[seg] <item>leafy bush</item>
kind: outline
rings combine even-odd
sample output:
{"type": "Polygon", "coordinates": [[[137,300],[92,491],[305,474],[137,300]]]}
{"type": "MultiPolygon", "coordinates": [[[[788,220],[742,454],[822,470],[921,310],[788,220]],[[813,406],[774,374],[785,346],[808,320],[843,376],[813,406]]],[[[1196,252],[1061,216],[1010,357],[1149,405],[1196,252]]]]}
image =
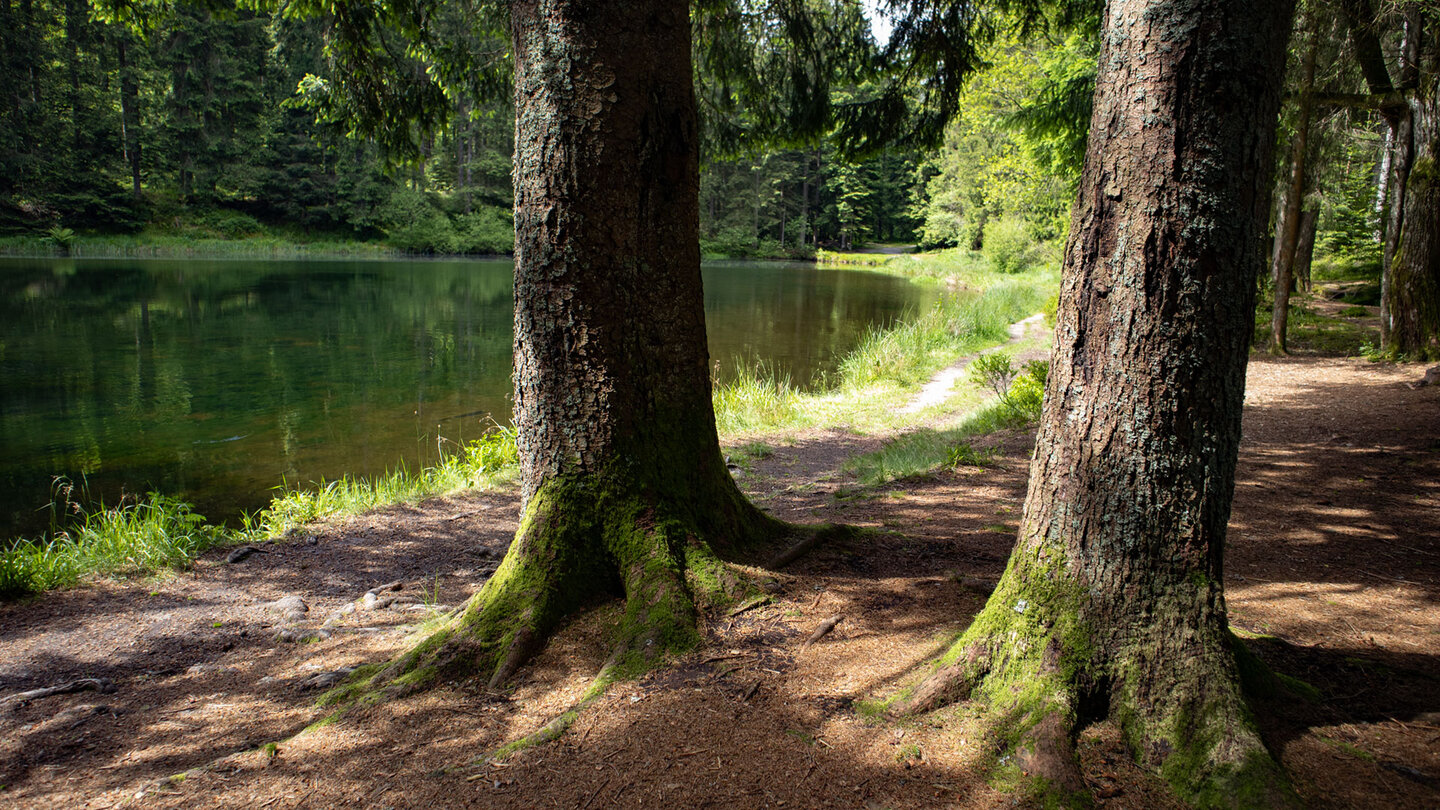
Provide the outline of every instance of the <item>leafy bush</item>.
{"type": "Polygon", "coordinates": [[[414,253],[457,253],[460,248],[460,239],[448,217],[434,206],[423,192],[402,189],[395,192],[384,206],[381,213],[384,229],[392,246],[404,251],[414,253]]]}
{"type": "Polygon", "coordinates": [[[508,254],[514,251],[514,228],[510,211],[497,208],[482,208],[471,213],[458,215],[456,223],[457,240],[459,252],[473,254],[508,254]]]}
{"type": "Polygon", "coordinates": [[[1038,421],[1042,412],[1044,391],[1050,364],[1046,361],[1033,360],[1027,363],[1012,384],[1003,400],[1019,418],[1023,419],[1028,425],[1038,421]]]}
{"type": "Polygon", "coordinates": [[[1038,264],[1040,257],[1039,245],[1030,233],[1024,221],[1016,217],[1006,217],[986,225],[981,252],[991,263],[994,270],[1003,273],[1015,273],[1022,272],[1038,264]]]}
{"type": "Polygon", "coordinates": [[[976,358],[970,369],[972,378],[995,392],[1003,405],[1021,422],[1027,424],[1037,421],[1041,413],[1045,385],[1050,365],[1047,361],[1032,360],[1017,368],[1009,354],[1002,352],[994,352],[976,358]]]}
{"type": "Polygon", "coordinates": [[[1338,314],[1343,317],[1367,317],[1370,313],[1369,309],[1363,306],[1351,306],[1340,310],[1338,314]]]}
{"type": "Polygon", "coordinates": [[[754,237],[749,229],[740,227],[725,228],[710,236],[701,236],[701,252],[708,257],[740,258],[754,255],[757,249],[754,237]]]}
{"type": "Polygon", "coordinates": [[[208,212],[199,218],[198,224],[202,227],[213,232],[222,238],[235,239],[255,234],[261,231],[260,223],[252,216],[241,212],[221,209],[208,212]]]}

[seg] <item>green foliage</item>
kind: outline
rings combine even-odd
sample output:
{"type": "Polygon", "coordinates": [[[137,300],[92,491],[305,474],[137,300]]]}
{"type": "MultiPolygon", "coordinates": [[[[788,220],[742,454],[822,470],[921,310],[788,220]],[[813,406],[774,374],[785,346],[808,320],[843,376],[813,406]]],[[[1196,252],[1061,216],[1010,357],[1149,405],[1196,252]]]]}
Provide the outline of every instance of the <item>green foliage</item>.
{"type": "Polygon", "coordinates": [[[264,511],[243,517],[240,528],[232,530],[210,523],[181,500],[153,493],[137,502],[80,513],[79,521],[47,541],[17,543],[0,554],[0,600],[71,586],[86,576],[142,575],[165,569],[184,569],[200,553],[212,546],[280,537],[295,528],[334,514],[355,513],[393,503],[411,501],[460,489],[490,487],[512,479],[517,469],[516,429],[496,426],[481,438],[444,457],[438,465],[413,474],[404,469],[372,480],[347,477],[336,481],[322,481],[311,489],[283,489],[264,511]]]}
{"type": "Polygon", "coordinates": [[[797,416],[800,408],[801,394],[792,384],[788,377],[778,375],[762,364],[739,364],[731,378],[722,384],[715,384],[713,396],[717,428],[722,435],[742,434],[789,423],[797,416]]]}
{"type": "Polygon", "coordinates": [[[457,217],[455,225],[458,251],[469,254],[488,254],[496,255],[512,253],[514,246],[514,231],[513,220],[508,211],[498,208],[484,208],[474,212],[462,214],[457,217]]]}
{"type": "Polygon", "coordinates": [[[922,169],[923,185],[917,196],[917,210],[923,215],[922,244],[983,248],[992,240],[997,221],[1002,221],[999,254],[1005,266],[1024,266],[1025,257],[1015,249],[1025,242],[1062,238],[1068,225],[1068,210],[1080,166],[1073,155],[1085,132],[1063,124],[1067,116],[1055,111],[1043,114],[1033,109],[1057,92],[1055,86],[1082,83],[1086,71],[1093,71],[1093,45],[1074,37],[1059,44],[1022,44],[1014,38],[998,42],[986,56],[991,65],[971,78],[966,86],[966,103],[947,130],[944,144],[931,156],[922,169]],[[1017,237],[1015,222],[1021,222],[1030,235],[1024,239],[1017,237]]]}
{"type": "Polygon", "coordinates": [[[69,256],[75,241],[75,234],[73,230],[59,226],[53,226],[47,231],[46,238],[60,251],[61,255],[69,256]]]}
{"type": "Polygon", "coordinates": [[[1363,317],[1368,317],[1370,314],[1370,310],[1363,306],[1351,306],[1342,309],[1337,313],[1342,317],[1356,318],[1363,317]]]}
{"type": "Polygon", "coordinates": [[[459,248],[459,237],[448,217],[434,206],[424,192],[401,190],[393,194],[382,210],[382,218],[389,243],[400,250],[412,253],[456,253],[459,248]]]}
{"type": "Polygon", "coordinates": [[[953,469],[965,466],[985,467],[992,463],[996,455],[995,449],[976,450],[969,442],[963,441],[949,448],[945,456],[945,466],[953,469]]]}
{"type": "Polygon", "coordinates": [[[982,252],[997,272],[1010,274],[1025,271],[1039,263],[1041,250],[1025,223],[1017,217],[1008,216],[989,225],[986,229],[982,252]]]}
{"type": "Polygon", "coordinates": [[[970,368],[972,379],[995,392],[1001,403],[1013,413],[1016,419],[1026,424],[1035,422],[1039,418],[1049,366],[1048,361],[1032,360],[1017,368],[1008,354],[1004,352],[993,352],[976,358],[970,368]]]}
{"type": "Polygon", "coordinates": [[[220,238],[227,239],[237,239],[258,234],[261,230],[261,225],[253,216],[237,211],[219,209],[204,213],[198,220],[198,224],[220,238]]]}
{"type": "Polygon", "coordinates": [[[188,504],[153,492],[142,501],[82,513],[78,524],[60,533],[55,539],[42,543],[21,543],[0,555],[0,597],[8,598],[71,585],[84,576],[95,574],[139,575],[167,568],[185,568],[196,554],[223,540],[223,531],[192,511],[188,504]]]}

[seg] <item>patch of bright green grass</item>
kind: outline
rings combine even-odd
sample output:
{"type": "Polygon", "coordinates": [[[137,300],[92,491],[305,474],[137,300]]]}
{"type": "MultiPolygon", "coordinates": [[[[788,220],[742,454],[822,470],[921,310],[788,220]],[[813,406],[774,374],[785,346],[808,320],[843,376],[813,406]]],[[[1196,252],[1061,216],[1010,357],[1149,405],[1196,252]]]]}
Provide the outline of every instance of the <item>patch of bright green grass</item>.
{"type": "Polygon", "coordinates": [[[993,273],[967,259],[950,262],[906,255],[887,258],[929,268],[965,291],[944,296],[931,308],[904,318],[896,325],[867,333],[852,352],[841,360],[838,371],[815,390],[807,391],[761,367],[741,367],[732,380],[715,386],[716,421],[722,436],[730,438],[811,427],[844,424],[861,432],[896,425],[900,408],[911,400],[919,386],[959,357],[1007,340],[1007,326],[1041,310],[1059,282],[1053,268],[1012,275],[993,273]]]}
{"type": "Polygon", "coordinates": [[[970,440],[1001,430],[1027,427],[1031,421],[1002,402],[993,402],[972,413],[957,425],[947,429],[921,429],[906,433],[889,442],[879,450],[853,458],[844,467],[855,473],[860,484],[867,487],[879,486],[892,481],[929,475],[940,469],[953,469],[959,466],[983,466],[993,460],[993,455],[971,449],[970,440]]]}
{"type": "MultiPolygon", "coordinates": [[[[1292,298],[1287,327],[1287,347],[1292,353],[1313,354],[1328,356],[1360,356],[1366,353],[1367,345],[1378,343],[1378,330],[1341,317],[1329,317],[1309,308],[1303,298],[1292,298]]],[[[1271,325],[1272,302],[1263,299],[1257,307],[1253,346],[1262,348],[1268,345],[1271,325]]]]}
{"type": "Polygon", "coordinates": [[[79,521],[45,541],[19,542],[0,554],[0,598],[14,598],[72,585],[88,575],[137,576],[186,567],[200,553],[213,546],[262,540],[283,535],[291,529],[330,515],[356,513],[384,505],[415,500],[461,489],[496,486],[513,479],[518,469],[514,428],[496,428],[486,436],[445,457],[438,465],[415,472],[402,470],[373,479],[347,477],[305,489],[285,489],[264,511],[242,517],[240,528],[232,529],[210,523],[179,499],[153,493],[141,501],[81,513],[79,521]]]}

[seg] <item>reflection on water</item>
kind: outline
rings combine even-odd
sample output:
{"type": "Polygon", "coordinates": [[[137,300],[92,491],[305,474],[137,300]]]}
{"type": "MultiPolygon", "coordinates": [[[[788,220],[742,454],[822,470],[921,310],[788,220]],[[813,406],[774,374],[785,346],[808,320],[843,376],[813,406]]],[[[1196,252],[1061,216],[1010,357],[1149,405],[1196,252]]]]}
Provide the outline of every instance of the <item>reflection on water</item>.
{"type": "MultiPolygon", "coordinates": [[[[476,437],[491,423],[509,420],[512,321],[511,266],[508,261],[355,261],[331,262],[142,260],[0,260],[0,537],[35,532],[47,524],[42,511],[55,475],[86,482],[91,493],[113,503],[122,494],[156,490],[189,499],[204,514],[219,517],[268,502],[270,488],[349,473],[363,476],[432,462],[440,448],[476,437]]],[[[817,379],[870,328],[926,302],[927,293],[897,279],[868,273],[822,270],[803,265],[724,263],[705,268],[706,306],[712,359],[722,379],[741,362],[762,362],[802,383],[817,379]]]]}

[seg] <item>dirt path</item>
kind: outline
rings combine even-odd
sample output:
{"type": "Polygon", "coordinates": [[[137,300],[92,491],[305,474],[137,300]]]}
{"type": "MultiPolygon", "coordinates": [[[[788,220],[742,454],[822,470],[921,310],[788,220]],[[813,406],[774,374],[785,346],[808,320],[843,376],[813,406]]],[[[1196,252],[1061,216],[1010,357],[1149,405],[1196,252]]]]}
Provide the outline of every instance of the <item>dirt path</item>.
{"type": "MultiPolygon", "coordinates": [[[[1008,342],[990,350],[967,356],[936,373],[904,408],[900,409],[900,413],[911,414],[942,404],[951,394],[955,385],[965,374],[976,358],[984,354],[1007,350],[1028,337],[1034,337],[1044,332],[1044,315],[1037,313],[1007,327],[1008,342]]],[[[1021,360],[1042,358],[1021,357],[1021,360]]]]}
{"type": "MultiPolygon", "coordinates": [[[[86,677],[107,678],[114,692],[78,692],[0,708],[0,804],[15,807],[778,807],[1011,807],[1015,797],[989,787],[983,773],[984,734],[964,706],[899,726],[867,720],[863,701],[894,691],[966,624],[1003,568],[1019,515],[1031,438],[1023,434],[995,435],[996,463],[858,492],[839,470],[844,459],[882,441],[830,431],[804,435],[738,474],[742,485],[765,507],[788,520],[845,521],[882,530],[861,545],[825,548],[777,575],[783,588],[773,603],[738,615],[710,617],[707,647],[639,682],[622,684],[582,714],[564,738],[489,767],[469,763],[557,715],[579,696],[605,657],[610,605],[572,622],[505,695],[455,683],[289,739],[316,718],[314,677],[396,651],[432,604],[456,604],[481,584],[514,530],[516,501],[504,493],[451,498],[326,525],[232,565],[210,558],[186,574],[151,583],[104,583],[0,609],[0,696],[86,677]],[[281,627],[308,636],[375,585],[399,580],[403,587],[331,622],[329,637],[301,643],[273,640],[281,627]],[[799,644],[822,620],[843,615],[835,632],[807,650],[799,644]],[[309,607],[293,619],[266,607],[296,595],[309,607]],[[420,600],[378,607],[394,595],[420,600]]],[[[1405,387],[1420,371],[1347,360],[1257,360],[1251,365],[1244,444],[1227,565],[1228,600],[1236,626],[1264,637],[1251,643],[1269,663],[1320,688],[1321,703],[1281,700],[1258,707],[1265,732],[1311,807],[1440,807],[1440,417],[1440,390],[1405,387]]],[[[1166,788],[1130,764],[1113,729],[1101,725],[1083,737],[1085,772],[1105,808],[1176,807],[1166,788]]]]}

